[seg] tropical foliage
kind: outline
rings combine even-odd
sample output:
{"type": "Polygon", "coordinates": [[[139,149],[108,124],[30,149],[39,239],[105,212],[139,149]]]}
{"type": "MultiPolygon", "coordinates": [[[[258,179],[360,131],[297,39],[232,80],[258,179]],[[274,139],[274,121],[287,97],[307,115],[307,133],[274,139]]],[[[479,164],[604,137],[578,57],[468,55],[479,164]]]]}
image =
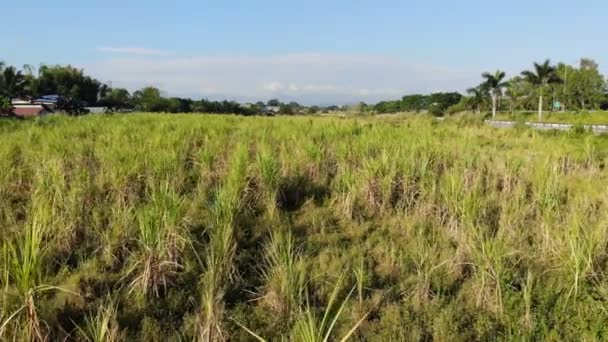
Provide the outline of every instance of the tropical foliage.
{"type": "Polygon", "coordinates": [[[506,74],[502,71],[497,71],[494,73],[483,73],[482,76],[485,80],[482,87],[486,89],[489,93],[491,97],[492,103],[492,118],[496,118],[497,101],[499,97],[503,95],[503,89],[508,85],[504,80],[506,74]]]}
{"type": "Polygon", "coordinates": [[[543,102],[543,95],[549,85],[552,84],[561,83],[562,81],[557,74],[557,69],[550,64],[550,60],[546,60],[542,64],[534,63],[534,68],[532,71],[526,70],[521,73],[525,80],[529,83],[536,87],[537,87],[539,100],[538,105],[538,118],[540,122],[542,120],[543,102]]]}

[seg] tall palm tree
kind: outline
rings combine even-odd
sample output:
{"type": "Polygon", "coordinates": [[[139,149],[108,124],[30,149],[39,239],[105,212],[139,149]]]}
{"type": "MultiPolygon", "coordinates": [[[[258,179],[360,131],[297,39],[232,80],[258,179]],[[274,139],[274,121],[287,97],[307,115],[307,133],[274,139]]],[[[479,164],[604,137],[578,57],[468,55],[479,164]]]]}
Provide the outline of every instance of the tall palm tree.
{"type": "Polygon", "coordinates": [[[471,97],[471,105],[475,108],[477,113],[481,113],[481,105],[483,104],[485,96],[487,95],[487,89],[484,84],[483,84],[476,87],[467,89],[467,93],[472,96],[471,97]]]}
{"type": "Polygon", "coordinates": [[[491,96],[492,102],[492,118],[495,118],[496,114],[496,106],[498,95],[502,94],[502,90],[508,83],[503,81],[505,77],[505,72],[496,70],[494,74],[487,73],[483,73],[482,76],[485,79],[484,86],[489,92],[491,96]]]}
{"type": "Polygon", "coordinates": [[[543,92],[547,85],[555,83],[559,83],[562,81],[557,74],[555,67],[550,64],[550,60],[546,59],[543,64],[534,63],[534,71],[527,70],[522,72],[521,74],[525,79],[525,80],[539,89],[539,94],[538,117],[539,121],[543,120],[542,119],[543,101],[543,92]]]}

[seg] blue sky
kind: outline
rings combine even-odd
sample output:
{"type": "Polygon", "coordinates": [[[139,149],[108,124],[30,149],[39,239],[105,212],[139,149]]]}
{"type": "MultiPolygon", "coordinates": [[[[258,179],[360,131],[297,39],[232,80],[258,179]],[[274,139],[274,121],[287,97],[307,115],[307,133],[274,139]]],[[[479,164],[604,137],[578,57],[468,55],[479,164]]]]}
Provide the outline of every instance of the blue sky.
{"type": "Polygon", "coordinates": [[[498,2],[471,0],[381,1],[353,0],[349,1],[225,0],[221,1],[57,0],[52,2],[23,0],[0,0],[3,7],[0,59],[12,64],[70,64],[81,67],[103,81],[133,89],[146,85],[158,85],[167,95],[234,99],[243,101],[276,97],[308,103],[336,103],[363,100],[370,102],[399,97],[405,93],[460,90],[475,85],[481,72],[500,68],[512,75],[545,58],[572,63],[583,57],[593,57],[603,68],[608,62],[608,46],[605,42],[608,2],[596,0],[567,1],[517,0],[498,2]]]}

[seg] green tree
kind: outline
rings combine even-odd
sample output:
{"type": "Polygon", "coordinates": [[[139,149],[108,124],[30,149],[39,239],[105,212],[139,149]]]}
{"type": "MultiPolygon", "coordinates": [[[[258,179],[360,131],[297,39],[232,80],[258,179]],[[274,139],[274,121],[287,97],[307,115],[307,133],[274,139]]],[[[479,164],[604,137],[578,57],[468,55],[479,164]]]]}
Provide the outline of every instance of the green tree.
{"type": "Polygon", "coordinates": [[[503,88],[507,86],[507,82],[503,81],[505,77],[505,72],[497,70],[494,74],[488,73],[483,73],[482,76],[485,79],[484,86],[489,92],[492,102],[492,118],[495,118],[496,114],[497,99],[502,93],[503,88]]]}
{"type": "Polygon", "coordinates": [[[112,109],[129,108],[133,108],[132,100],[131,96],[128,90],[123,88],[113,88],[108,91],[106,91],[105,96],[101,99],[100,104],[112,109]]]}
{"type": "Polygon", "coordinates": [[[460,101],[463,96],[459,93],[455,92],[441,92],[439,93],[433,93],[427,97],[426,101],[426,109],[432,114],[438,116],[444,114],[447,109],[451,106],[456,104],[460,101]]]}
{"type": "Polygon", "coordinates": [[[571,82],[569,82],[573,75],[577,72],[576,68],[570,65],[563,63],[558,63],[556,68],[556,72],[564,82],[560,85],[556,84],[553,85],[554,91],[561,104],[561,108],[564,112],[566,108],[572,108],[577,107],[572,95],[571,82]]]}
{"type": "Polygon", "coordinates": [[[10,111],[12,107],[10,100],[8,98],[0,96],[0,114],[4,114],[10,111]]]}
{"type": "Polygon", "coordinates": [[[146,87],[142,89],[135,91],[133,95],[133,99],[135,103],[137,109],[146,112],[157,112],[164,111],[166,108],[164,101],[162,97],[159,89],[154,87],[146,87]]]}
{"type": "Polygon", "coordinates": [[[479,86],[472,88],[467,89],[467,92],[470,96],[469,100],[470,108],[475,110],[477,114],[481,113],[481,108],[484,103],[486,97],[488,93],[487,89],[483,85],[479,85],[479,86]]]}
{"type": "Polygon", "coordinates": [[[295,114],[295,110],[294,107],[287,104],[281,104],[280,106],[279,113],[282,114],[287,115],[291,115],[295,114]]]}
{"type": "MultiPolygon", "coordinates": [[[[382,101],[378,103],[374,106],[374,110],[379,113],[396,113],[400,111],[401,109],[401,102],[399,101],[382,101]]],[[[328,107],[329,111],[330,110],[332,109],[328,107]]]]}
{"type": "Polygon", "coordinates": [[[521,107],[520,101],[525,98],[525,96],[531,92],[530,84],[526,81],[520,76],[515,76],[507,82],[506,90],[505,93],[509,100],[509,110],[512,115],[515,109],[521,107]]]}
{"type": "Polygon", "coordinates": [[[317,106],[311,106],[312,107],[309,107],[307,112],[309,113],[307,114],[317,114],[320,110],[321,109],[317,106]]]}
{"type": "Polygon", "coordinates": [[[427,102],[428,96],[417,94],[412,95],[407,95],[402,97],[400,106],[402,111],[413,111],[418,112],[424,109],[428,106],[427,102]]]}
{"type": "Polygon", "coordinates": [[[556,72],[556,68],[550,64],[550,60],[548,59],[541,64],[534,62],[534,70],[526,70],[521,73],[525,80],[536,87],[538,90],[539,99],[538,106],[538,118],[540,122],[542,120],[543,102],[543,93],[545,89],[549,84],[559,83],[562,81],[559,77],[556,72]]]}
{"type": "Polygon", "coordinates": [[[164,105],[166,106],[165,110],[170,113],[176,113],[181,112],[181,104],[180,99],[176,98],[170,98],[168,99],[163,99],[164,105]]]}
{"type": "Polygon", "coordinates": [[[38,79],[30,85],[32,96],[36,97],[44,95],[55,94],[70,98],[69,100],[76,103],[83,103],[87,105],[93,105],[97,103],[101,83],[92,77],[85,75],[83,70],[69,66],[54,65],[56,66],[41,65],[38,71],[38,79]]]}
{"type": "Polygon", "coordinates": [[[589,108],[594,109],[598,108],[603,96],[606,85],[604,77],[600,74],[598,64],[592,60],[583,58],[580,63],[579,69],[574,72],[568,81],[570,87],[570,91],[577,104],[580,109],[584,110],[589,108]]]}
{"type": "Polygon", "coordinates": [[[26,86],[25,77],[22,72],[18,70],[12,66],[5,67],[3,63],[0,66],[0,96],[6,98],[10,103],[13,98],[21,97],[26,94],[26,86]]]}
{"type": "Polygon", "coordinates": [[[267,102],[268,107],[269,106],[280,106],[281,104],[279,100],[277,99],[272,99],[267,102]]]}

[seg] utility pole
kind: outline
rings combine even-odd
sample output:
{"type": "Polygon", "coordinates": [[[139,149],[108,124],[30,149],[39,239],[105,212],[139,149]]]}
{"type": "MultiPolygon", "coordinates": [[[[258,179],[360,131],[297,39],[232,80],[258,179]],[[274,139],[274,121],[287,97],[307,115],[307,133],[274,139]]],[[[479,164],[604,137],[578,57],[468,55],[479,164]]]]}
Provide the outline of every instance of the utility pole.
{"type": "Polygon", "coordinates": [[[566,99],[567,95],[566,91],[567,87],[567,76],[568,66],[566,63],[564,66],[565,70],[564,81],[564,97],[562,105],[562,112],[565,112],[566,110],[566,99]]]}
{"type": "MultiPolygon", "coordinates": [[[[562,107],[564,112],[566,111],[566,103],[565,105],[567,98],[567,89],[568,71],[568,64],[564,63],[565,72],[564,77],[564,96],[563,103],[562,107]]],[[[576,63],[581,61],[574,61],[573,64],[573,69],[576,64],[576,63]]]]}

